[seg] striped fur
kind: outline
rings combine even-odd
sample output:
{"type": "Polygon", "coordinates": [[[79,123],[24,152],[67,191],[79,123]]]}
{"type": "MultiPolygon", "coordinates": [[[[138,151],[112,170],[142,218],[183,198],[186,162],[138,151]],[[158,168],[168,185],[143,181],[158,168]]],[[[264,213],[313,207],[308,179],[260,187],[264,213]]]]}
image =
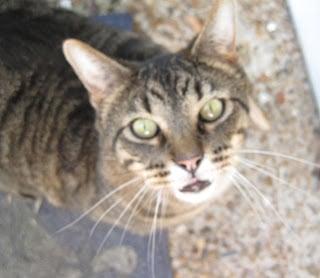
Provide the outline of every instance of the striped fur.
{"type": "MultiPolygon", "coordinates": [[[[225,173],[232,161],[230,150],[240,146],[233,144],[235,135],[242,141],[247,124],[248,97],[251,87],[241,67],[235,62],[225,58],[217,52],[207,59],[195,53],[196,46],[173,54],[145,39],[141,39],[135,34],[101,26],[73,13],[57,9],[43,8],[41,14],[35,9],[21,7],[8,9],[0,8],[0,184],[4,190],[30,196],[45,198],[56,205],[83,211],[117,186],[139,176],[148,187],[148,191],[136,214],[134,230],[144,232],[150,228],[142,228],[151,224],[154,210],[154,192],[160,188],[168,191],[167,211],[161,216],[165,225],[174,224],[199,211],[207,202],[196,206],[179,201],[170,190],[171,164],[178,158],[186,158],[198,153],[205,154],[214,170],[225,173]],[[65,38],[75,38],[87,43],[130,70],[130,76],[117,85],[119,89],[108,93],[99,106],[92,105],[86,91],[64,58],[61,47],[65,38]],[[226,115],[217,123],[208,125],[199,121],[199,111],[204,103],[212,97],[224,98],[227,104],[226,115]],[[139,116],[151,118],[160,126],[162,132],[155,138],[148,141],[135,138],[129,128],[130,123],[139,116]]],[[[92,215],[98,218],[102,211],[121,198],[122,203],[105,218],[112,223],[142,185],[137,183],[116,194],[105,202],[92,215]]]]}

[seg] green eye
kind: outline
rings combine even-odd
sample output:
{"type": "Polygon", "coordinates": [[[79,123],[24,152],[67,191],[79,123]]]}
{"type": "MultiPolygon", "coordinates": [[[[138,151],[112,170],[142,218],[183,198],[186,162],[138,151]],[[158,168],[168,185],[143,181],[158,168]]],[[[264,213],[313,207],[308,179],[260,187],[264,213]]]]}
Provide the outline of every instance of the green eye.
{"type": "Polygon", "coordinates": [[[208,101],[202,108],[200,112],[201,121],[202,120],[206,122],[211,122],[215,121],[221,117],[224,111],[224,101],[220,99],[216,99],[216,98],[208,101]]]}
{"type": "Polygon", "coordinates": [[[148,119],[140,118],[141,119],[136,119],[131,125],[131,126],[132,131],[136,137],[143,139],[150,139],[156,136],[158,132],[158,128],[157,124],[153,121],[148,119]]]}

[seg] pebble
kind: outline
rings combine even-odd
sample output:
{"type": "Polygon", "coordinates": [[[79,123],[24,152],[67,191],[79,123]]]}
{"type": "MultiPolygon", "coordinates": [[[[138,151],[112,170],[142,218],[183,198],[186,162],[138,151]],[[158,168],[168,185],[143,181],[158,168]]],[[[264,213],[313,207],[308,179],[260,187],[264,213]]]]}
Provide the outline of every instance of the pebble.
{"type": "Polygon", "coordinates": [[[59,4],[61,8],[62,6],[62,8],[71,9],[72,7],[72,1],[70,0],[60,0],[59,4]]]}
{"type": "Polygon", "coordinates": [[[272,95],[271,97],[270,93],[266,92],[260,92],[258,95],[258,99],[260,104],[263,105],[271,102],[272,100],[272,95]]]}
{"type": "Polygon", "coordinates": [[[268,22],[266,27],[268,31],[268,32],[272,33],[276,31],[278,28],[277,24],[276,23],[272,21],[273,22],[268,22]]]}

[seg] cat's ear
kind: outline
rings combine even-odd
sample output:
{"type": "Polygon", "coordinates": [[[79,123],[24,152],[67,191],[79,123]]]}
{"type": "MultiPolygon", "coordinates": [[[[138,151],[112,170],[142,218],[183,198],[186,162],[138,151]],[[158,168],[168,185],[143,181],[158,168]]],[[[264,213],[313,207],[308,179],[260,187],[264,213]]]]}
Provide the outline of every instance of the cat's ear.
{"type": "Polygon", "coordinates": [[[236,60],[237,57],[236,52],[236,9],[234,0],[213,0],[213,6],[210,12],[207,20],[202,30],[195,41],[191,49],[191,54],[196,58],[205,61],[210,61],[215,54],[221,55],[223,57],[231,61],[236,60]]]}
{"type": "Polygon", "coordinates": [[[270,130],[271,127],[269,121],[262,110],[261,110],[252,98],[253,97],[249,97],[248,101],[249,107],[249,116],[252,122],[260,129],[266,131],[270,130]]]}
{"type": "Polygon", "coordinates": [[[116,90],[123,84],[124,80],[127,80],[130,75],[130,70],[88,45],[78,40],[72,39],[67,39],[63,44],[63,52],[67,60],[72,67],[79,78],[88,91],[91,103],[96,109],[104,98],[116,90]]]}

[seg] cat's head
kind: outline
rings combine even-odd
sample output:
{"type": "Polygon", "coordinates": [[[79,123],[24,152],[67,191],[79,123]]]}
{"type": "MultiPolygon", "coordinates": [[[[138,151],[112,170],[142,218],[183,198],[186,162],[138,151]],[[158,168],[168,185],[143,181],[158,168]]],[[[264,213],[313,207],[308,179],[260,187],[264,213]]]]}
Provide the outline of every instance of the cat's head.
{"type": "Polygon", "coordinates": [[[234,2],[230,0],[216,1],[205,26],[195,41],[186,49],[178,53],[159,56],[138,65],[134,68],[129,68],[102,54],[85,44],[75,40],[67,40],[64,44],[64,54],[89,92],[90,100],[97,113],[97,125],[100,135],[101,157],[101,171],[106,173],[114,186],[121,184],[131,178],[136,177],[141,179],[141,187],[146,186],[147,191],[156,193],[162,191],[167,192],[171,203],[193,205],[198,205],[221,195],[229,183],[228,176],[234,162],[234,151],[241,147],[248,121],[250,110],[256,113],[255,120],[261,116],[250,100],[251,85],[237,60],[235,41],[235,17],[234,2]]]}

